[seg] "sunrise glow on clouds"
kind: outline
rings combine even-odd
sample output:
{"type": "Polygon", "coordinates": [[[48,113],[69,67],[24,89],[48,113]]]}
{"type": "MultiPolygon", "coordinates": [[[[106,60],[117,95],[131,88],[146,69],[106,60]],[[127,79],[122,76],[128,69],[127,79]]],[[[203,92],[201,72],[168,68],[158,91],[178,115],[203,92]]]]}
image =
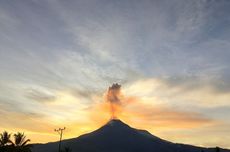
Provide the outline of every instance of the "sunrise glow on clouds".
{"type": "Polygon", "coordinates": [[[219,146],[230,148],[228,141],[230,141],[230,78],[229,67],[230,49],[229,12],[230,2],[226,0],[217,1],[213,0],[185,1],[180,0],[146,1],[106,1],[102,0],[88,1],[83,0],[73,1],[51,0],[53,1],[24,0],[26,1],[0,1],[0,116],[0,131],[7,130],[11,132],[24,131],[33,142],[41,142],[58,141],[58,136],[53,130],[58,127],[67,126],[64,138],[71,138],[96,129],[105,123],[110,119],[109,106],[105,101],[105,97],[108,87],[115,83],[121,83],[123,97],[117,114],[120,119],[134,127],[149,130],[152,134],[171,141],[206,146],[219,146]]]}

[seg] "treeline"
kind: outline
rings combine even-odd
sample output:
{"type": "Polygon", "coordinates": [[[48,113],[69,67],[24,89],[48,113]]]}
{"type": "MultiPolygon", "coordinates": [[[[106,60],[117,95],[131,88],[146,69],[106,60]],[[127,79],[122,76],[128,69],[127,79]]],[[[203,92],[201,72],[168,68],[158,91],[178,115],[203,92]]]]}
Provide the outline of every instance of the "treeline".
{"type": "Polygon", "coordinates": [[[27,143],[30,142],[30,139],[26,139],[26,135],[25,137],[24,133],[19,132],[14,134],[13,135],[9,133],[6,131],[2,132],[4,133],[0,133],[0,152],[32,152],[30,148],[32,148],[30,147],[32,146],[27,143]]]}

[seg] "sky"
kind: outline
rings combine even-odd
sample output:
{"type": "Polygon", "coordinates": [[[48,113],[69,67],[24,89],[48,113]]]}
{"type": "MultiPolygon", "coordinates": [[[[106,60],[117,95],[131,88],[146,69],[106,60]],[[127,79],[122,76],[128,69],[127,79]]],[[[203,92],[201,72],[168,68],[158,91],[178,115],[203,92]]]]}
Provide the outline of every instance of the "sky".
{"type": "Polygon", "coordinates": [[[33,143],[43,143],[59,140],[59,135],[54,132],[54,128],[65,127],[64,139],[75,137],[94,130],[107,122],[110,118],[109,108],[106,104],[105,97],[109,87],[114,83],[121,84],[122,99],[117,117],[135,128],[146,129],[156,136],[173,142],[191,144],[210,147],[218,146],[230,149],[230,96],[230,0],[224,0],[92,0],[0,0],[0,132],[5,130],[12,132],[23,131],[33,143]]]}

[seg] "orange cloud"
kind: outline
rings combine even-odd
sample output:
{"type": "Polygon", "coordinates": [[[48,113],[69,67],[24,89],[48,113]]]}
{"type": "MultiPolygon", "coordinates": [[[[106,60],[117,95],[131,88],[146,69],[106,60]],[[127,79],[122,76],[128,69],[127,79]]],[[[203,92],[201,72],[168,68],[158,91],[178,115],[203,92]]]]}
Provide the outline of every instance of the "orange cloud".
{"type": "MultiPolygon", "coordinates": [[[[55,101],[43,104],[43,109],[47,111],[42,115],[35,115],[28,113],[21,114],[17,112],[8,111],[10,112],[4,112],[5,118],[0,117],[1,124],[7,124],[0,126],[12,132],[20,131],[24,131],[33,142],[45,142],[58,140],[58,135],[53,130],[53,129],[65,126],[67,128],[64,133],[64,139],[69,138],[76,137],[82,134],[95,130],[105,123],[111,118],[110,103],[106,101],[106,93],[100,96],[96,95],[92,98],[93,102],[89,106],[82,103],[80,99],[67,92],[59,92],[55,101]]],[[[115,104],[116,112],[116,117],[136,128],[145,129],[160,137],[175,141],[180,137],[185,139],[187,136],[191,136],[191,134],[186,135],[180,134],[181,129],[189,131],[207,127],[208,128],[216,125],[218,121],[211,119],[200,113],[186,110],[179,110],[173,106],[164,101],[165,97],[158,96],[162,94],[163,90],[159,91],[158,89],[163,87],[159,81],[155,81],[152,85],[150,80],[144,83],[134,84],[129,88],[125,87],[121,92],[120,104],[115,104]],[[166,135],[165,132],[171,132],[166,135]]],[[[195,138],[191,143],[195,143],[195,138]]]]}
{"type": "MultiPolygon", "coordinates": [[[[149,126],[154,125],[154,128],[160,129],[179,128],[191,128],[200,127],[206,125],[211,125],[216,122],[209,118],[208,118],[201,114],[196,112],[181,111],[177,109],[170,108],[169,106],[156,104],[146,104],[150,101],[144,101],[143,99],[136,97],[131,97],[123,96],[121,103],[123,104],[116,105],[116,117],[125,121],[130,124],[140,124],[142,124],[137,127],[144,128],[149,125],[149,126]]],[[[91,108],[89,112],[89,118],[97,122],[102,122],[101,124],[105,123],[110,117],[110,103],[106,102],[99,102],[91,108]]]]}

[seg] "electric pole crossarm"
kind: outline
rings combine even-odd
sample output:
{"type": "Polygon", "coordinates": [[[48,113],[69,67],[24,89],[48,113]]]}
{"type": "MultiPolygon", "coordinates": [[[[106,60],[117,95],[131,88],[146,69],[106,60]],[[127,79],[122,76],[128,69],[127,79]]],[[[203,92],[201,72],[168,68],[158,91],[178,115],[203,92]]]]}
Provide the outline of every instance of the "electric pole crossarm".
{"type": "Polygon", "coordinates": [[[64,127],[65,128],[54,129],[54,131],[58,133],[60,136],[59,146],[58,151],[61,152],[61,144],[63,132],[66,128],[64,127]]]}

